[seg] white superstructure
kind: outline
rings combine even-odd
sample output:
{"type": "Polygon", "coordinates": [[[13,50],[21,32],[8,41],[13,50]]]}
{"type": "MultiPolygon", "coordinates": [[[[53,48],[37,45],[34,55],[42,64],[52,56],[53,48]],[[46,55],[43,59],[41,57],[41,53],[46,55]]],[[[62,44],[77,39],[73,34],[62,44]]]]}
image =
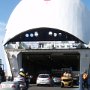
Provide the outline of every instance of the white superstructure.
{"type": "Polygon", "coordinates": [[[81,2],[80,0],[21,0],[20,2],[13,11],[10,17],[6,27],[6,33],[4,41],[4,44],[8,42],[11,39],[22,32],[26,31],[30,29],[45,27],[49,28],[53,28],[65,31],[75,36],[86,43],[88,43],[90,39],[90,34],[89,36],[90,30],[90,24],[89,26],[90,20],[90,14],[89,12],[84,6],[81,2]]]}

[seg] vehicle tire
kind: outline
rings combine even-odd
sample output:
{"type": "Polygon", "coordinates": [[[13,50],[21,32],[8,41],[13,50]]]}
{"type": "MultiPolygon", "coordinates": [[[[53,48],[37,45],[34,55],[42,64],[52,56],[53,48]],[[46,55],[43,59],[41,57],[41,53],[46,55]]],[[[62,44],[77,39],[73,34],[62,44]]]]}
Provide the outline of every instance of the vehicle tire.
{"type": "Polygon", "coordinates": [[[73,83],[70,83],[71,89],[73,87],[73,83]]]}
{"type": "Polygon", "coordinates": [[[73,88],[74,85],[73,82],[71,87],[73,88]]]}
{"type": "Polygon", "coordinates": [[[65,87],[64,86],[63,82],[62,84],[61,82],[61,88],[65,87]]]}
{"type": "Polygon", "coordinates": [[[40,86],[38,83],[37,86],[40,86]]]}
{"type": "Polygon", "coordinates": [[[73,85],[71,85],[71,88],[73,88],[73,85]]]}

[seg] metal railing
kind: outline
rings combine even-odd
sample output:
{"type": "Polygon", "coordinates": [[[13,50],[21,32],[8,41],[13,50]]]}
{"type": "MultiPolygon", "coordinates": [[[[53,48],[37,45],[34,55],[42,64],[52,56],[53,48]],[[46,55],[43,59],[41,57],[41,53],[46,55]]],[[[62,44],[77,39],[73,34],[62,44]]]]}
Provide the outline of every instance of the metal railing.
{"type": "Polygon", "coordinates": [[[75,43],[75,41],[40,41],[38,42],[17,42],[13,44],[14,43],[8,44],[4,47],[7,49],[76,49],[79,45],[81,43],[75,43]]]}

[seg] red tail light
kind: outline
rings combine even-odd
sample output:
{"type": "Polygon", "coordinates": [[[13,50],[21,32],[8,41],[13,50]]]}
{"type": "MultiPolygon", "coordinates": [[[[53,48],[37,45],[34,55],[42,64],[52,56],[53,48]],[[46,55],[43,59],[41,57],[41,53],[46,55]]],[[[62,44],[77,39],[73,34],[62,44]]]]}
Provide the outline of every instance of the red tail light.
{"type": "Polygon", "coordinates": [[[16,86],[14,85],[10,86],[13,88],[16,88],[16,86]]]}
{"type": "Polygon", "coordinates": [[[47,79],[50,80],[50,78],[47,79]]]}

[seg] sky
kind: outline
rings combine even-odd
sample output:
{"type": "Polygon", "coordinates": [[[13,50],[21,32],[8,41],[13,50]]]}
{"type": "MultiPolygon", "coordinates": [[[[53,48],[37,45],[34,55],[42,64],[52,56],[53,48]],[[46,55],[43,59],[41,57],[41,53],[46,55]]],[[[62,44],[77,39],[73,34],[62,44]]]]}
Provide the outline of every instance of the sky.
{"type": "Polygon", "coordinates": [[[86,7],[90,10],[90,0],[82,0],[86,7]]]}
{"type": "Polygon", "coordinates": [[[3,43],[2,43],[4,39],[6,29],[5,31],[5,28],[6,26],[9,18],[13,10],[20,1],[21,0],[0,0],[0,59],[2,60],[2,64],[6,63],[4,61],[5,57],[4,56],[3,43]]]}
{"type": "MultiPolygon", "coordinates": [[[[5,33],[6,29],[5,31],[5,26],[6,26],[9,18],[13,10],[20,1],[21,0],[0,0],[0,59],[2,59],[3,61],[4,57],[3,51],[2,44],[4,37],[5,33]]],[[[90,0],[82,0],[86,7],[87,8],[90,10],[90,0]]]]}

